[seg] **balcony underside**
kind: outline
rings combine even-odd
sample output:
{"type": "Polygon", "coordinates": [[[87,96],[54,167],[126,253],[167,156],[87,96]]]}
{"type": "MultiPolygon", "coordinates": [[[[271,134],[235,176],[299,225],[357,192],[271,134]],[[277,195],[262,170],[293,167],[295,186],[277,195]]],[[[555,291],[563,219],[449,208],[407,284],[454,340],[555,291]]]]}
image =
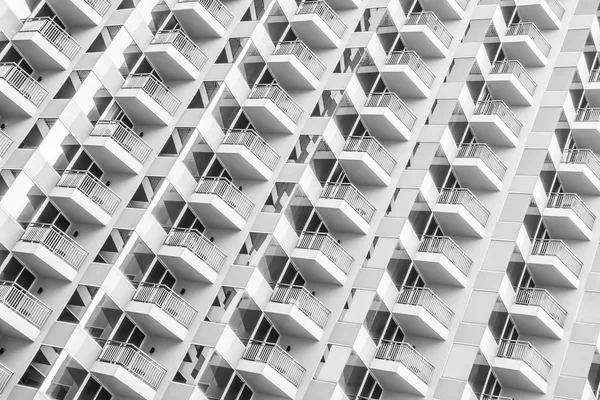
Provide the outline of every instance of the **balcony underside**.
{"type": "Polygon", "coordinates": [[[574,121],[572,128],[572,135],[578,147],[582,149],[589,149],[595,152],[600,152],[600,121],[574,121]]]}
{"type": "Polygon", "coordinates": [[[503,100],[507,105],[524,106],[531,106],[533,103],[533,97],[518,80],[516,76],[511,73],[507,73],[503,74],[489,74],[486,81],[493,98],[496,100],[503,100]]]}
{"type": "Polygon", "coordinates": [[[173,309],[169,313],[154,304],[150,303],[140,302],[133,300],[129,302],[125,311],[146,334],[176,340],[183,341],[189,330],[172,317],[177,314],[177,310],[173,309]]]}
{"type": "Polygon", "coordinates": [[[551,29],[549,30],[560,29],[561,21],[558,17],[552,10],[548,4],[547,0],[515,0],[515,4],[517,8],[522,21],[529,22],[533,22],[539,29],[544,30],[551,29]]]}
{"type": "Polygon", "coordinates": [[[233,200],[226,201],[214,194],[194,193],[190,196],[188,202],[196,214],[205,225],[211,227],[226,229],[242,230],[246,224],[246,220],[233,209],[236,205],[233,200]]]}
{"type": "Polygon", "coordinates": [[[272,134],[292,134],[296,129],[296,124],[285,112],[275,105],[273,101],[269,99],[257,98],[248,98],[244,103],[243,108],[255,128],[259,133],[272,134]]]}
{"type": "Polygon", "coordinates": [[[380,140],[407,141],[411,138],[411,132],[389,108],[385,107],[379,107],[365,106],[360,113],[361,117],[367,128],[370,134],[380,140]]]}
{"type": "Polygon", "coordinates": [[[237,370],[254,392],[291,399],[294,399],[297,393],[297,388],[290,382],[286,379],[276,370],[268,364],[244,359],[241,359],[237,366],[237,370]]]}
{"type": "Polygon", "coordinates": [[[388,88],[402,98],[428,98],[431,92],[430,88],[425,84],[413,70],[412,68],[406,65],[385,65],[381,67],[382,77],[388,88]]]}
{"type": "Polygon", "coordinates": [[[334,49],[339,47],[342,41],[327,24],[316,14],[302,14],[300,15],[295,15],[292,17],[290,22],[296,34],[306,45],[312,49],[319,49],[323,48],[328,49],[334,49]]]}
{"type": "Polygon", "coordinates": [[[143,164],[139,162],[136,158],[132,156],[130,152],[112,138],[104,136],[90,136],[85,139],[84,144],[85,149],[89,152],[96,162],[101,166],[104,171],[109,172],[133,174],[139,174],[143,168],[143,164]]]}
{"type": "Polygon", "coordinates": [[[246,147],[242,145],[228,144],[222,144],[218,147],[217,154],[219,159],[231,175],[235,178],[243,180],[251,180],[268,181],[271,177],[273,172],[255,155],[246,147]]]}
{"type": "Polygon", "coordinates": [[[510,147],[516,147],[518,142],[518,138],[498,115],[492,114],[493,115],[476,114],[471,117],[470,122],[471,127],[478,142],[488,144],[489,146],[510,147]]]}
{"type": "Polygon", "coordinates": [[[77,274],[77,271],[56,254],[51,251],[43,245],[38,243],[20,241],[14,246],[13,251],[19,258],[35,275],[44,276],[49,278],[72,282],[77,274]]]}
{"type": "Polygon", "coordinates": [[[530,255],[527,260],[528,268],[532,275],[534,281],[537,285],[542,287],[549,286],[564,287],[576,289],[579,284],[579,279],[558,257],[550,255],[530,255]]]}
{"type": "Polygon", "coordinates": [[[479,222],[473,216],[465,207],[459,204],[441,204],[439,203],[434,206],[434,214],[445,235],[451,236],[455,235],[479,238],[483,238],[486,231],[484,226],[479,222]]]}
{"type": "Polygon", "coordinates": [[[575,212],[567,208],[546,208],[543,213],[543,220],[552,237],[560,239],[591,240],[592,232],[575,213],[575,212]]]}
{"type": "Polygon", "coordinates": [[[461,186],[474,190],[500,191],[502,187],[502,182],[480,158],[456,158],[453,163],[453,169],[457,176],[461,186]]]}
{"type": "Polygon", "coordinates": [[[283,334],[314,340],[320,340],[324,330],[316,324],[312,319],[299,308],[293,304],[288,304],[269,302],[265,308],[265,312],[278,331],[283,334]]]}
{"type": "Polygon", "coordinates": [[[203,260],[188,249],[184,247],[164,245],[159,250],[159,256],[167,265],[172,273],[179,279],[186,279],[213,284],[218,276],[218,272],[213,269],[203,260]]]}
{"type": "Polygon", "coordinates": [[[319,80],[312,74],[308,68],[304,66],[296,56],[285,54],[280,55],[272,55],[268,61],[268,66],[271,72],[275,77],[277,81],[284,89],[309,90],[314,90],[318,88],[319,84],[319,80]]]}
{"type": "Polygon", "coordinates": [[[433,11],[439,19],[443,21],[448,20],[459,20],[463,19],[465,15],[465,11],[460,7],[456,0],[421,0],[421,3],[424,9],[428,11],[433,11]]]}
{"type": "Polygon", "coordinates": [[[189,35],[193,38],[216,38],[223,37],[228,30],[220,24],[206,9],[197,2],[184,2],[186,3],[177,2],[172,9],[173,13],[188,35],[189,35]]]}
{"type": "Polygon", "coordinates": [[[378,186],[386,187],[391,183],[391,178],[375,161],[367,152],[343,151],[338,158],[341,165],[353,184],[357,185],[378,186]]]}
{"type": "Polygon", "coordinates": [[[440,253],[419,252],[415,254],[414,261],[420,274],[428,285],[444,285],[460,287],[466,287],[468,278],[444,255],[440,253]]]}
{"type": "Polygon", "coordinates": [[[393,310],[393,314],[400,325],[404,333],[410,336],[426,337],[440,340],[446,340],[448,336],[448,329],[441,324],[432,314],[423,307],[419,305],[414,305],[395,303],[393,310]]]}
{"type": "Polygon", "coordinates": [[[518,304],[514,304],[510,311],[511,317],[515,324],[520,334],[525,335],[548,337],[554,339],[562,339],[564,331],[562,327],[545,311],[541,307],[524,305],[518,304]]]}
{"type": "Polygon", "coordinates": [[[502,43],[502,46],[507,56],[507,59],[520,61],[523,66],[528,67],[541,67],[545,66],[547,62],[547,58],[541,50],[537,46],[529,36],[525,35],[511,35],[509,36],[505,36],[502,43]]]}
{"type": "Polygon", "coordinates": [[[24,93],[19,91],[9,84],[4,79],[0,79],[0,113],[7,116],[26,117],[32,117],[37,112],[38,107],[29,100],[24,93]]]}
{"type": "Polygon", "coordinates": [[[48,0],[48,2],[51,6],[53,10],[68,27],[97,26],[102,20],[102,16],[95,11],[91,6],[87,4],[85,0],[48,0]]]}
{"type": "Polygon", "coordinates": [[[414,372],[399,362],[395,361],[377,359],[373,359],[370,365],[370,369],[380,383],[384,390],[415,395],[420,397],[424,397],[428,390],[428,385],[419,379],[415,373],[421,372],[413,365],[414,372]]]}
{"type": "Polygon", "coordinates": [[[298,248],[294,248],[291,255],[292,260],[295,266],[308,281],[313,282],[319,282],[340,285],[344,285],[348,276],[335,264],[335,260],[330,259],[322,252],[318,250],[314,250],[298,248]]]}
{"type": "Polygon", "coordinates": [[[150,44],[144,52],[147,57],[163,79],[168,81],[173,80],[177,81],[182,80],[195,80],[199,78],[200,70],[197,68],[171,44],[166,43],[164,44],[150,44]]]}
{"type": "Polygon", "coordinates": [[[91,368],[91,373],[105,386],[109,389],[112,393],[131,398],[143,400],[149,399],[153,399],[157,392],[136,376],[121,366],[101,361],[96,361],[91,368]]]}
{"type": "MultiPolygon", "coordinates": [[[[28,321],[21,315],[4,304],[0,303],[0,336],[5,335],[33,342],[36,340],[40,333],[40,329],[39,329],[28,321]]],[[[27,313],[24,309],[23,313],[27,313]]]]}
{"type": "Polygon", "coordinates": [[[590,82],[584,83],[585,93],[591,107],[600,107],[600,81],[594,81],[590,82]]]}
{"type": "Polygon", "coordinates": [[[422,58],[446,58],[448,55],[448,49],[433,32],[427,25],[403,25],[400,31],[400,34],[407,48],[414,51],[422,58]]]}
{"type": "MultiPolygon", "coordinates": [[[[354,209],[344,200],[324,198],[319,198],[316,203],[316,207],[320,215],[324,220],[328,228],[335,232],[349,232],[363,234],[367,234],[370,228],[370,224],[354,209]]],[[[358,211],[365,213],[362,209],[358,211]]]]}
{"type": "Polygon", "coordinates": [[[111,221],[111,216],[98,205],[97,202],[102,202],[102,199],[96,198],[96,202],[86,196],[83,192],[76,188],[62,187],[53,187],[50,193],[50,197],[56,204],[61,211],[68,217],[74,221],[86,224],[101,225],[105,226],[111,221]]]}
{"type": "Polygon", "coordinates": [[[135,124],[144,125],[159,125],[166,126],[171,122],[172,116],[166,110],[144,91],[138,88],[121,88],[117,93],[115,98],[118,103],[123,109],[127,115],[135,124]]]}
{"type": "Polygon", "coordinates": [[[503,387],[507,387],[540,393],[546,393],[548,385],[546,381],[539,376],[534,370],[522,361],[496,357],[493,362],[492,366],[493,370],[503,387]]]}
{"type": "Polygon", "coordinates": [[[24,58],[37,70],[66,70],[72,61],[66,56],[56,47],[38,32],[17,32],[11,41],[17,48],[24,58]]]}
{"type": "Polygon", "coordinates": [[[562,185],[565,191],[589,195],[600,195],[600,180],[590,169],[587,165],[581,164],[561,163],[558,168],[558,173],[562,185]]]}

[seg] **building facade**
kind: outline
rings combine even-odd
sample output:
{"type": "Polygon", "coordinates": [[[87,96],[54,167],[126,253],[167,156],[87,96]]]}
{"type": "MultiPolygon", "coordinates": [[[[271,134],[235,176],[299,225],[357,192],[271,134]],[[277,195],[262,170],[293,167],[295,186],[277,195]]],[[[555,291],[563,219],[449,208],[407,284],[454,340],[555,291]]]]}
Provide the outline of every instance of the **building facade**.
{"type": "Polygon", "coordinates": [[[600,398],[600,221],[600,59],[599,0],[0,0],[0,399],[21,400],[397,400],[591,400],[600,398]]]}

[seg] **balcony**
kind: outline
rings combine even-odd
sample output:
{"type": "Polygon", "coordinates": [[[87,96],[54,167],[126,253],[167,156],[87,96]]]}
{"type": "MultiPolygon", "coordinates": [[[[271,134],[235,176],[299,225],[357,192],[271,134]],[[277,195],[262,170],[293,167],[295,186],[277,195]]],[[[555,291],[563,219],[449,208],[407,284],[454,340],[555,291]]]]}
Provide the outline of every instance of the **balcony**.
{"type": "Polygon", "coordinates": [[[149,45],[144,52],[151,63],[155,67],[162,78],[166,80],[194,80],[199,78],[200,72],[207,61],[207,57],[197,45],[191,40],[188,37],[184,31],[180,29],[164,30],[158,31],[149,45]]]}
{"type": "Polygon", "coordinates": [[[397,163],[391,155],[379,142],[375,137],[349,137],[338,159],[347,175],[354,184],[372,186],[389,186],[391,179],[391,175],[397,163]]]}
{"type": "Polygon", "coordinates": [[[538,240],[534,242],[530,255],[527,260],[527,264],[534,280],[539,286],[554,286],[572,288],[577,288],[579,284],[579,277],[583,264],[562,240],[538,240]]]}
{"type": "Polygon", "coordinates": [[[268,181],[271,177],[274,169],[280,158],[278,153],[252,129],[232,129],[227,132],[224,140],[218,148],[217,153],[219,159],[224,165],[228,172],[237,179],[248,180],[255,180],[268,181]]]}
{"type": "Polygon", "coordinates": [[[497,352],[492,365],[492,369],[503,387],[532,391],[539,393],[546,393],[548,385],[547,380],[549,376],[552,366],[529,342],[502,340],[498,346],[497,352]]]}
{"type": "Polygon", "coordinates": [[[150,74],[132,74],[127,77],[122,87],[116,94],[115,98],[127,115],[135,124],[144,125],[169,125],[180,104],[180,100],[161,82],[154,76],[150,74]]]}
{"type": "MultiPolygon", "coordinates": [[[[39,335],[41,330],[52,311],[50,308],[16,283],[5,281],[0,281],[0,332],[6,335],[34,342],[39,335]]],[[[0,363],[0,393],[2,388],[3,380],[6,376],[0,363]]]]}
{"type": "Polygon", "coordinates": [[[0,395],[6,387],[8,383],[8,381],[12,378],[13,374],[13,372],[2,364],[0,364],[0,395]]]}
{"type": "Polygon", "coordinates": [[[145,333],[148,334],[183,341],[187,334],[189,329],[195,318],[197,313],[196,309],[167,286],[153,283],[141,282],[136,292],[126,308],[126,312],[145,333]]]}
{"type": "MultiPolygon", "coordinates": [[[[420,57],[427,58],[444,58],[448,56],[448,49],[452,42],[453,37],[442,22],[438,18],[433,12],[421,12],[419,13],[413,13],[409,14],[404,24],[400,29],[400,34],[407,48],[418,53],[420,57]]],[[[443,0],[433,0],[438,2],[443,0]]]]}
{"type": "Polygon", "coordinates": [[[291,257],[294,264],[304,278],[311,282],[327,283],[339,285],[344,285],[353,262],[353,258],[333,237],[326,233],[302,232],[296,246],[292,252],[291,257]]]}
{"type": "Polygon", "coordinates": [[[538,27],[543,30],[548,29],[559,29],[565,12],[564,8],[559,0],[515,0],[515,4],[517,7],[521,20],[534,23],[538,27]]]}
{"type": "Polygon", "coordinates": [[[48,17],[42,17],[40,18],[31,18],[25,20],[22,27],[18,33],[14,35],[12,41],[23,56],[36,70],[66,70],[80,49],[79,43],[71,37],[69,33],[62,28],[53,20],[48,17]]]}
{"type": "Polygon", "coordinates": [[[99,25],[105,15],[112,5],[110,0],[49,0],[48,2],[54,11],[67,26],[72,27],[78,27],[95,26],[99,25]]]}
{"type": "Polygon", "coordinates": [[[85,148],[100,165],[104,171],[118,173],[139,174],[152,151],[152,147],[148,144],[130,128],[121,121],[113,120],[102,120],[97,122],[95,128],[83,143],[85,148]]]}
{"type": "Polygon", "coordinates": [[[72,239],[53,225],[37,223],[31,223],[26,229],[22,237],[12,249],[34,274],[60,280],[73,281],[78,271],[89,253],[72,239]]]}
{"type": "Polygon", "coordinates": [[[520,62],[516,61],[498,61],[493,64],[487,79],[487,84],[491,94],[494,99],[501,100],[509,105],[526,106],[531,106],[533,103],[533,97],[537,87],[536,83],[520,62]]]}
{"type": "Polygon", "coordinates": [[[454,188],[452,189],[446,188],[441,191],[433,211],[435,216],[445,233],[453,237],[453,235],[483,238],[485,234],[485,228],[490,213],[469,189],[454,188]]]}
{"type": "Polygon", "coordinates": [[[478,142],[487,144],[491,146],[508,147],[516,147],[522,126],[521,122],[517,118],[506,104],[502,101],[484,101],[476,104],[473,114],[469,122],[471,127],[478,142]]]}
{"type": "Polygon", "coordinates": [[[395,93],[370,93],[364,106],[360,113],[362,119],[370,133],[379,140],[394,140],[407,141],[411,138],[412,131],[418,119],[395,93]]]}
{"type": "Polygon", "coordinates": [[[424,397],[428,390],[428,386],[434,371],[434,367],[419,353],[408,343],[404,342],[393,342],[383,341],[379,346],[374,358],[371,362],[370,367],[371,371],[375,376],[385,391],[390,391],[409,394],[424,397]]]}
{"type": "Polygon", "coordinates": [[[48,93],[42,86],[19,66],[14,63],[0,63],[0,113],[7,116],[31,117],[36,113],[38,108],[46,97],[48,93]]]}
{"type": "Polygon", "coordinates": [[[547,203],[542,215],[544,222],[552,237],[563,239],[591,240],[593,226],[595,221],[595,216],[578,195],[574,193],[551,193],[548,197],[547,203]]]}
{"type": "Polygon", "coordinates": [[[275,77],[278,83],[287,89],[295,89],[312,90],[317,89],[326,70],[325,66],[306,44],[300,40],[281,42],[277,44],[273,53],[268,60],[268,66],[271,72],[275,77]]]}
{"type": "Polygon", "coordinates": [[[558,168],[558,173],[563,188],[568,191],[583,194],[596,195],[600,195],[600,159],[590,150],[578,150],[574,149],[564,151],[562,156],[561,163],[558,168]]]}
{"type": "Polygon", "coordinates": [[[392,310],[395,317],[405,334],[436,339],[446,340],[448,336],[448,330],[454,314],[452,310],[432,291],[428,288],[403,286],[399,290],[399,295],[397,301],[392,310]]]}
{"type": "Polygon", "coordinates": [[[186,279],[203,282],[214,283],[227,257],[222,251],[207,238],[198,231],[191,229],[187,229],[173,228],[169,233],[165,242],[159,251],[159,257],[168,265],[170,270],[180,279],[186,279]]]}
{"type": "Polygon", "coordinates": [[[502,46],[508,59],[520,61],[523,66],[528,67],[542,67],[546,65],[551,48],[545,37],[539,30],[534,23],[528,22],[522,23],[510,24],[502,43],[502,46]]]}
{"type": "Polygon", "coordinates": [[[67,216],[75,221],[87,224],[93,224],[106,226],[110,221],[116,209],[121,201],[120,197],[97,178],[87,171],[72,170],[68,170],[63,172],[62,176],[56,186],[50,193],[50,197],[67,216]]]}
{"type": "Polygon", "coordinates": [[[101,353],[91,369],[91,373],[113,394],[142,400],[154,398],[157,390],[166,372],[164,368],[149,356],[135,346],[130,344],[114,341],[107,341],[101,353]]]}
{"type": "Polygon", "coordinates": [[[343,21],[325,1],[320,0],[318,1],[305,1],[299,4],[296,14],[292,18],[290,22],[296,35],[311,48],[319,49],[324,48],[332,49],[337,48],[341,45],[341,39],[347,28],[343,21]]]}
{"type": "Polygon", "coordinates": [[[306,371],[299,363],[278,345],[264,342],[250,341],[236,369],[253,391],[263,394],[283,397],[291,399],[295,399],[300,384],[306,371]]]}
{"type": "MultiPolygon", "coordinates": [[[[600,69],[592,69],[590,72],[590,76],[588,82],[584,83],[584,87],[590,106],[595,107],[600,106],[600,69]]],[[[599,133],[594,133],[597,135],[599,133]]]]}
{"type": "Polygon", "coordinates": [[[549,292],[545,289],[519,288],[513,305],[510,311],[511,317],[515,324],[520,334],[524,335],[541,336],[556,339],[562,339],[564,325],[567,314],[567,312],[549,292]]]}
{"type": "Polygon", "coordinates": [[[172,8],[173,13],[186,32],[193,38],[216,38],[223,37],[234,18],[233,14],[218,0],[179,0],[172,8]]]}
{"type": "Polygon", "coordinates": [[[242,230],[244,227],[254,207],[254,203],[228,180],[225,178],[217,178],[205,177],[200,179],[195,191],[190,197],[188,202],[205,226],[227,229],[231,229],[242,230]]]}
{"type": "Polygon", "coordinates": [[[480,190],[501,191],[502,183],[506,171],[506,167],[487,144],[471,143],[473,144],[462,144],[457,153],[452,166],[459,180],[461,186],[480,190]]]}
{"type": "Polygon", "coordinates": [[[13,141],[5,132],[0,129],[0,159],[4,156],[9,148],[13,143],[13,141]]]}
{"type": "Polygon", "coordinates": [[[381,69],[382,77],[387,87],[393,92],[404,98],[428,98],[431,92],[430,90],[435,80],[435,75],[415,51],[404,50],[405,51],[391,51],[381,69]]]}
{"type": "Polygon", "coordinates": [[[578,147],[584,149],[589,149],[596,152],[600,151],[600,108],[582,108],[577,110],[576,117],[571,129],[573,137],[578,147]]]}
{"type": "Polygon", "coordinates": [[[349,232],[365,234],[370,230],[370,222],[376,210],[375,208],[354,185],[347,183],[326,183],[325,187],[316,203],[316,207],[322,217],[325,221],[328,227],[334,231],[343,232],[349,232]]]}
{"type": "Polygon", "coordinates": [[[268,134],[291,134],[295,132],[298,123],[303,113],[302,109],[278,84],[260,84],[254,86],[243,105],[243,108],[251,122],[258,132],[268,134]]]}
{"type": "Polygon", "coordinates": [[[421,0],[424,9],[430,11],[434,12],[436,16],[443,20],[460,20],[464,18],[465,14],[465,10],[469,0],[421,0]]]}
{"type": "Polygon", "coordinates": [[[293,336],[316,340],[320,340],[325,326],[330,316],[330,311],[312,294],[304,286],[297,286],[281,284],[277,284],[274,289],[270,300],[264,311],[280,333],[293,336]]]}
{"type": "Polygon", "coordinates": [[[472,261],[450,237],[446,237],[424,236],[421,240],[418,250],[414,257],[414,261],[420,274],[428,285],[436,284],[461,287],[465,287],[468,279],[468,274],[472,265],[472,261]]]}

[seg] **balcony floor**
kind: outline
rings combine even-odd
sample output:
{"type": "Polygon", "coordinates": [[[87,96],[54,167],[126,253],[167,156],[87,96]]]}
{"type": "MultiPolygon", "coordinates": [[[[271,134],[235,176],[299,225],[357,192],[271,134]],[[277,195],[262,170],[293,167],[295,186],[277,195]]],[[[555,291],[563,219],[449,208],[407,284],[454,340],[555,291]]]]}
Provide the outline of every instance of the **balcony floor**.
{"type": "Polygon", "coordinates": [[[517,304],[513,304],[510,311],[510,315],[516,326],[520,334],[524,335],[539,336],[555,339],[562,339],[564,331],[556,321],[540,307],[517,304]]]}
{"type": "Polygon", "coordinates": [[[188,333],[188,329],[183,326],[168,313],[156,305],[151,303],[139,302],[133,300],[129,302],[125,311],[146,334],[176,340],[183,341],[188,333]]]}
{"type": "Polygon", "coordinates": [[[487,81],[488,87],[494,99],[504,101],[507,105],[524,106],[531,106],[533,103],[533,97],[518,80],[516,76],[511,73],[506,73],[504,74],[489,74],[486,81],[487,81]]]}
{"type": "Polygon", "coordinates": [[[540,285],[541,287],[550,286],[564,287],[576,289],[579,284],[579,279],[558,257],[550,255],[530,255],[527,260],[528,267],[537,285],[540,285]]]}
{"type": "Polygon", "coordinates": [[[218,147],[217,154],[219,160],[223,163],[227,170],[233,177],[244,180],[251,180],[268,181],[274,172],[270,169],[256,156],[246,147],[242,145],[228,144],[222,144],[218,147]]]}
{"type": "Polygon", "coordinates": [[[162,44],[153,43],[148,46],[144,52],[152,65],[163,79],[167,81],[194,80],[198,79],[200,75],[200,71],[177,50],[173,45],[168,43],[162,44]]]}
{"type": "Polygon", "coordinates": [[[96,360],[90,371],[95,377],[113,393],[139,400],[153,399],[157,392],[140,379],[119,365],[112,364],[96,360]]]}
{"type": "Polygon", "coordinates": [[[327,24],[316,14],[302,14],[300,15],[295,15],[292,17],[290,22],[296,34],[306,45],[312,49],[334,49],[339,47],[341,43],[341,40],[327,24]]]}
{"type": "Polygon", "coordinates": [[[429,88],[409,66],[405,65],[383,65],[380,70],[384,81],[389,89],[397,94],[402,98],[429,98],[431,91],[429,88]]]}
{"type": "Polygon", "coordinates": [[[455,158],[452,166],[462,187],[465,187],[474,190],[501,191],[502,186],[502,182],[480,158],[455,158]]]}
{"type": "Polygon", "coordinates": [[[296,123],[283,111],[275,105],[273,101],[269,99],[259,98],[248,98],[243,105],[243,109],[247,114],[253,125],[258,132],[268,134],[290,134],[294,133],[297,127],[296,123]]]}
{"type": "Polygon", "coordinates": [[[319,282],[340,285],[344,285],[348,276],[331,260],[322,252],[318,250],[314,250],[298,248],[294,248],[291,255],[294,264],[306,279],[311,282],[319,282]]]}
{"type": "Polygon", "coordinates": [[[159,251],[159,256],[167,265],[170,271],[179,279],[188,279],[194,281],[209,283],[211,284],[215,282],[219,274],[201,259],[188,249],[184,247],[173,246],[167,245],[163,245],[159,251]]]}
{"type": "Polygon", "coordinates": [[[384,390],[409,394],[424,397],[428,390],[428,385],[419,379],[415,373],[399,362],[389,360],[373,359],[370,365],[370,369],[380,383],[384,390]]]}
{"type": "Polygon", "coordinates": [[[109,172],[133,174],[139,174],[144,166],[121,145],[110,137],[100,136],[90,136],[85,139],[84,144],[85,149],[89,152],[97,163],[101,166],[104,171],[109,172]]]}
{"type": "Polygon", "coordinates": [[[296,56],[285,54],[273,55],[268,59],[268,66],[278,83],[286,90],[294,89],[299,90],[314,90],[318,88],[320,81],[312,74],[308,68],[304,66],[296,56]]]}
{"type": "Polygon", "coordinates": [[[495,357],[492,366],[493,370],[503,387],[518,389],[540,393],[546,393],[548,386],[547,382],[544,380],[530,367],[522,361],[503,358],[495,357]]]}
{"type": "Polygon", "coordinates": [[[415,255],[414,261],[420,274],[428,285],[436,284],[460,287],[466,287],[468,279],[446,256],[440,253],[431,253],[418,251],[415,255]]]}
{"type": "Polygon", "coordinates": [[[565,191],[588,195],[600,195],[600,180],[591,170],[587,165],[583,164],[561,163],[559,166],[557,171],[562,185],[565,191]]]}
{"type": "Polygon", "coordinates": [[[55,186],[50,193],[50,197],[56,204],[61,211],[74,221],[86,224],[100,225],[107,226],[111,219],[113,217],[105,211],[98,205],[77,188],[60,187],[55,186]]]}
{"type": "Polygon", "coordinates": [[[246,220],[239,214],[234,209],[235,204],[230,204],[215,194],[193,193],[189,198],[188,203],[200,219],[205,226],[227,229],[242,230],[246,224],[246,220]]]}
{"type": "Polygon", "coordinates": [[[37,70],[48,70],[55,71],[66,70],[72,61],[67,57],[56,47],[38,32],[18,32],[13,37],[12,42],[27,61],[30,64],[37,70]]]}
{"type": "Polygon", "coordinates": [[[342,151],[338,158],[338,160],[353,184],[358,185],[379,186],[386,187],[391,183],[391,178],[377,163],[370,155],[365,152],[346,151],[342,151]]]}
{"type": "MultiPolygon", "coordinates": [[[[404,25],[400,30],[400,34],[407,48],[414,51],[422,58],[446,58],[448,55],[448,49],[433,32],[430,28],[425,25],[404,25]]],[[[444,1],[442,0],[434,0],[437,1],[444,1]]]]}
{"type": "Polygon", "coordinates": [[[193,38],[219,38],[224,36],[227,30],[201,5],[197,2],[190,2],[182,3],[178,2],[173,6],[172,11],[175,16],[188,35],[189,35],[193,38]]]}
{"type": "Polygon", "coordinates": [[[465,17],[465,12],[458,4],[455,0],[421,0],[421,3],[424,9],[428,11],[433,11],[439,19],[443,21],[450,20],[461,20],[465,17]]]}
{"type": "Polygon", "coordinates": [[[167,126],[172,121],[172,116],[168,112],[143,90],[138,88],[121,88],[115,96],[115,99],[123,109],[127,115],[135,124],[146,125],[158,125],[167,126]]]}
{"type": "Polygon", "coordinates": [[[448,329],[441,324],[433,315],[422,306],[396,303],[393,308],[393,314],[400,325],[404,333],[410,336],[414,335],[420,337],[426,337],[439,340],[447,340],[448,334],[448,329]]]}
{"type": "Polygon", "coordinates": [[[102,16],[99,14],[83,0],[48,0],[48,4],[50,4],[53,10],[68,27],[74,27],[97,26],[102,20],[102,16]]]}
{"type": "Polygon", "coordinates": [[[460,204],[443,204],[437,203],[434,207],[433,211],[435,216],[442,228],[445,235],[452,236],[462,236],[479,238],[483,238],[486,232],[485,226],[478,222],[465,207],[460,204]]]}
{"type": "Polygon", "coordinates": [[[547,63],[547,58],[528,35],[512,35],[510,36],[505,36],[502,42],[502,46],[506,54],[508,60],[519,60],[524,67],[544,67],[547,63]]]}
{"type": "Polygon", "coordinates": [[[36,275],[49,277],[49,278],[72,282],[77,274],[76,270],[68,264],[61,258],[43,245],[38,243],[19,241],[14,247],[12,251],[18,255],[21,261],[25,263],[30,270],[36,275]]]}
{"type": "Polygon", "coordinates": [[[255,392],[291,399],[294,399],[297,393],[297,388],[272,367],[265,363],[241,359],[236,368],[238,372],[255,392]]]}
{"type": "Polygon", "coordinates": [[[574,121],[572,128],[572,135],[578,147],[584,149],[589,149],[595,152],[600,152],[600,122],[596,121],[574,121]]]}
{"type": "Polygon", "coordinates": [[[8,336],[26,340],[29,341],[34,342],[40,334],[40,330],[36,326],[32,324],[12,309],[1,303],[0,304],[0,334],[4,334],[8,336]]]}
{"type": "Polygon", "coordinates": [[[498,115],[478,115],[480,114],[471,116],[470,124],[474,132],[474,134],[478,142],[487,144],[492,147],[496,146],[503,147],[516,147],[518,142],[518,138],[502,120],[498,115]]]}
{"type": "Polygon", "coordinates": [[[280,333],[293,336],[314,340],[320,340],[324,330],[316,324],[312,319],[293,304],[274,303],[270,301],[267,305],[264,311],[280,333]]]}
{"type": "Polygon", "coordinates": [[[375,137],[380,140],[408,141],[412,134],[411,132],[389,108],[385,107],[369,106],[365,106],[360,112],[361,117],[369,132],[375,137]]]}
{"type": "Polygon", "coordinates": [[[316,207],[320,214],[327,224],[330,229],[336,232],[349,232],[363,234],[367,234],[370,229],[370,224],[355,210],[344,200],[324,198],[319,198],[316,203],[316,207]]]}
{"type": "Polygon", "coordinates": [[[548,230],[551,234],[553,238],[562,239],[591,240],[592,234],[592,230],[586,226],[580,218],[571,209],[561,208],[546,208],[543,212],[543,220],[548,230]]]}
{"type": "Polygon", "coordinates": [[[21,92],[17,91],[14,87],[7,83],[4,79],[0,79],[0,113],[7,116],[32,117],[37,112],[38,108],[21,92]]]}
{"type": "Polygon", "coordinates": [[[516,5],[522,21],[531,22],[535,23],[540,30],[554,30],[559,29],[561,25],[561,21],[548,5],[547,0],[515,0],[515,5],[516,5]]]}

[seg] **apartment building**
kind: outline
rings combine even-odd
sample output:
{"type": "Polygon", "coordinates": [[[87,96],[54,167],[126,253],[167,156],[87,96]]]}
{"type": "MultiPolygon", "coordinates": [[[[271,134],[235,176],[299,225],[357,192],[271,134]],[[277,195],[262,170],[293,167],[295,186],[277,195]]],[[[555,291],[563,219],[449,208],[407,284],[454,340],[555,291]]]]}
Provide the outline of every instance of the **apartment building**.
{"type": "Polygon", "coordinates": [[[600,227],[600,67],[599,0],[0,0],[0,400],[417,400],[592,400],[600,398],[600,227]]]}

